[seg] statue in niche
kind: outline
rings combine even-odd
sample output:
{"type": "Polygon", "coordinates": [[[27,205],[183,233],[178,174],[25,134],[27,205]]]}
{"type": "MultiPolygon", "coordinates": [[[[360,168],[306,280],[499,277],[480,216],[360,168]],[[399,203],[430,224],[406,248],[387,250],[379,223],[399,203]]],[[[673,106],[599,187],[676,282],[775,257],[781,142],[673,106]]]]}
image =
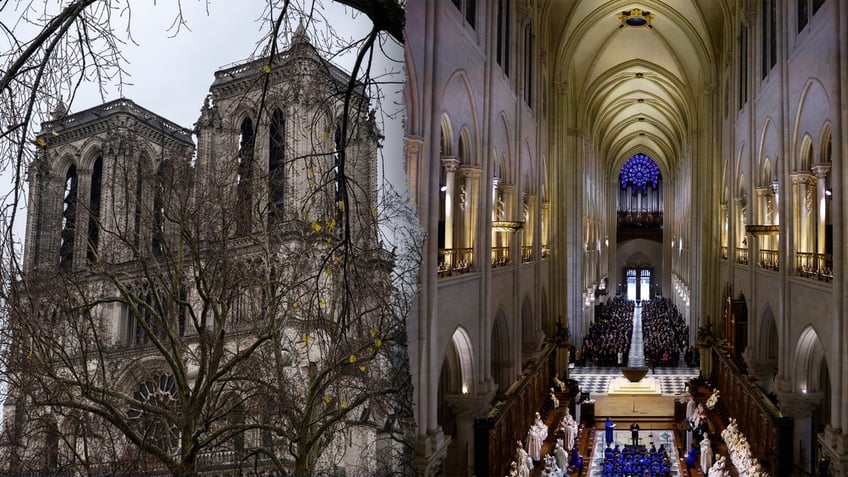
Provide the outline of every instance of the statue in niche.
{"type": "Polygon", "coordinates": [[[505,220],[505,206],[502,193],[498,193],[496,200],[495,212],[495,216],[496,220],[505,220]]]}

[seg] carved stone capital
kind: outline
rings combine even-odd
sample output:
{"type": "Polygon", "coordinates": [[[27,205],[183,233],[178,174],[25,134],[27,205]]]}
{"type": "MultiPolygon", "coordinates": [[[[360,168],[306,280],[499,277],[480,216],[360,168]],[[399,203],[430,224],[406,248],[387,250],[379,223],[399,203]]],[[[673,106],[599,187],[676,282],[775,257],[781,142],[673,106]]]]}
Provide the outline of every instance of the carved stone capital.
{"type": "Polygon", "coordinates": [[[815,176],[809,172],[805,171],[798,171],[796,172],[790,173],[790,178],[793,184],[806,184],[815,183],[815,176]]]}
{"type": "Polygon", "coordinates": [[[550,208],[550,202],[548,201],[542,201],[541,205],[541,209],[546,210],[550,208]]]}
{"type": "Polygon", "coordinates": [[[448,173],[455,173],[459,164],[459,160],[452,156],[441,156],[440,160],[441,164],[445,169],[448,173]]]}
{"type": "Polygon", "coordinates": [[[498,191],[504,194],[510,195],[514,194],[516,190],[516,186],[512,184],[505,183],[502,183],[498,184],[498,191]]]}
{"type": "Polygon", "coordinates": [[[755,189],[755,195],[758,197],[768,197],[773,196],[774,192],[774,191],[771,185],[767,185],[769,186],[760,186],[755,189]]]}
{"type": "Polygon", "coordinates": [[[404,139],[404,147],[408,154],[419,154],[424,141],[422,137],[416,136],[405,136],[404,139]]]}
{"type": "Polygon", "coordinates": [[[817,179],[821,180],[825,180],[830,171],[832,167],[830,163],[817,163],[812,166],[811,170],[815,175],[817,179]]]}
{"type": "Polygon", "coordinates": [[[481,175],[481,167],[473,165],[460,165],[457,170],[464,178],[478,179],[481,175]]]}

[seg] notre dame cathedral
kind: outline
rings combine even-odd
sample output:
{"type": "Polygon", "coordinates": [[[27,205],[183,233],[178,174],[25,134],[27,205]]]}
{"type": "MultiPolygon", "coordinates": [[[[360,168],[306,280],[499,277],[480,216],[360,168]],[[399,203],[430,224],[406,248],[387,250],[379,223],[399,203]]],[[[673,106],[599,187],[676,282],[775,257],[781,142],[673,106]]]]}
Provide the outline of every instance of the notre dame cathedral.
{"type": "Polygon", "coordinates": [[[365,85],[350,81],[350,75],[322,58],[301,28],[282,53],[218,70],[194,130],[185,129],[124,98],[72,114],[60,108],[37,136],[38,157],[30,169],[25,261],[12,303],[9,391],[0,446],[0,475],[387,475],[407,472],[412,414],[403,324],[393,291],[395,259],[381,246],[376,157],[379,137],[365,85]]]}

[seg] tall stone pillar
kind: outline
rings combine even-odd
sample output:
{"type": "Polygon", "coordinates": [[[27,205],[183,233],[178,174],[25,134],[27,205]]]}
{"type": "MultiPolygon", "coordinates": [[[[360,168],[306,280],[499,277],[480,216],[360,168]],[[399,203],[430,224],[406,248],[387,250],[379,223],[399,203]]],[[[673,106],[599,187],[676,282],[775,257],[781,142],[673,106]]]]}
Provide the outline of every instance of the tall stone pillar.
{"type": "Polygon", "coordinates": [[[816,238],[817,236],[816,251],[819,254],[826,254],[825,237],[826,237],[827,203],[826,189],[827,185],[827,178],[831,168],[831,164],[827,163],[818,163],[813,166],[812,170],[815,175],[816,181],[816,202],[815,206],[817,211],[815,220],[816,226],[816,238]]]}
{"type": "MultiPolygon", "coordinates": [[[[454,248],[454,204],[456,193],[455,175],[459,162],[455,157],[449,156],[441,156],[440,162],[446,173],[445,188],[445,249],[450,250],[454,248]]],[[[453,255],[449,255],[445,258],[448,262],[446,265],[452,268],[455,264],[453,255]]]]}
{"type": "Polygon", "coordinates": [[[541,228],[541,255],[544,259],[549,252],[550,242],[550,238],[549,234],[550,228],[550,202],[544,200],[541,204],[541,221],[542,219],[541,228]]]}
{"type": "Polygon", "coordinates": [[[476,245],[476,225],[479,212],[480,181],[481,169],[479,166],[463,165],[459,167],[458,172],[462,179],[462,185],[459,193],[460,207],[463,213],[463,225],[462,242],[457,246],[468,249],[473,249],[476,245]]]}
{"type": "MultiPolygon", "coordinates": [[[[735,228],[736,232],[736,242],[733,246],[734,250],[732,252],[734,261],[738,260],[735,249],[740,247],[743,248],[747,248],[747,239],[745,230],[745,226],[748,222],[747,205],[747,199],[744,195],[739,197],[734,198],[734,203],[736,211],[736,224],[735,228]]],[[[749,262],[751,258],[749,255],[749,262]]]]}
{"type": "Polygon", "coordinates": [[[795,172],[790,175],[793,186],[793,220],[795,224],[794,230],[795,244],[795,251],[810,253],[814,251],[813,236],[813,222],[811,217],[814,206],[813,201],[815,176],[807,172],[795,172]]]}
{"type": "Polygon", "coordinates": [[[529,247],[534,247],[534,240],[536,224],[537,206],[537,196],[532,194],[527,194],[524,199],[525,217],[522,219],[526,222],[523,227],[524,235],[523,245],[529,247]]]}
{"type": "MultiPolygon", "coordinates": [[[[497,187],[503,203],[504,215],[498,220],[503,220],[510,221],[515,220],[516,208],[516,185],[501,182],[497,187]]],[[[497,234],[501,247],[506,247],[509,260],[512,264],[520,262],[520,257],[513,246],[515,241],[512,238],[513,233],[501,232],[497,234]]]]}
{"type": "Polygon", "coordinates": [[[407,180],[410,191],[410,195],[416,204],[420,204],[421,199],[418,195],[422,188],[420,183],[421,177],[419,170],[419,165],[423,142],[423,138],[416,136],[408,136],[404,138],[404,146],[406,173],[407,180]]]}

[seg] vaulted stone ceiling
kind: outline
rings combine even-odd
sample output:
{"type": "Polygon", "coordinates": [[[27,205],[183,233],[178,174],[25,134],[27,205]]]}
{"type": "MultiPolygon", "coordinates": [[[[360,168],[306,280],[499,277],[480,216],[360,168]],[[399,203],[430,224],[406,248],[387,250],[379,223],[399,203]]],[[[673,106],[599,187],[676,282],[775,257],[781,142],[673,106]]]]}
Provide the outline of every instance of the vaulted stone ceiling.
{"type": "Polygon", "coordinates": [[[567,84],[567,88],[574,96],[568,121],[592,140],[597,158],[604,161],[611,177],[629,157],[640,152],[647,154],[657,162],[664,174],[675,171],[698,124],[710,117],[698,113],[700,93],[706,88],[716,88],[715,65],[728,0],[686,0],[646,1],[550,0],[546,17],[551,23],[551,75],[554,82],[567,84]],[[639,9],[648,23],[641,26],[626,25],[624,12],[640,15],[633,9],[639,9]]]}

